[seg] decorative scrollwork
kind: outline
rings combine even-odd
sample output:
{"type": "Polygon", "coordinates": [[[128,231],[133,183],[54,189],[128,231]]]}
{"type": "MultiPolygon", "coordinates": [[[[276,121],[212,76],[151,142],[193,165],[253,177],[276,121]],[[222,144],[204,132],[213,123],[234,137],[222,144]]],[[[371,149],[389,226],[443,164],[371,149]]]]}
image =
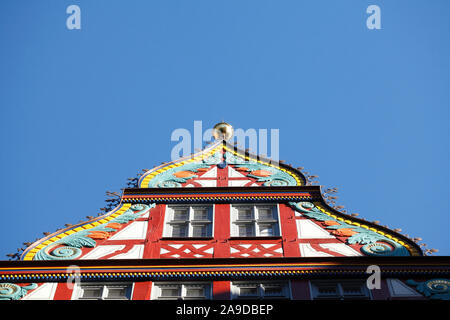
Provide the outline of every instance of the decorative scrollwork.
{"type": "Polygon", "coordinates": [[[142,204],[135,204],[131,206],[130,209],[134,211],[141,211],[145,209],[146,209],[147,206],[142,204]]]}
{"type": "Polygon", "coordinates": [[[59,259],[74,259],[81,255],[81,250],[78,248],[67,246],[62,246],[64,247],[60,247],[56,248],[50,252],[50,255],[57,257],[59,259]]]}
{"type": "Polygon", "coordinates": [[[340,235],[348,235],[346,242],[349,244],[360,244],[364,245],[361,249],[362,252],[368,255],[375,256],[409,256],[410,254],[408,250],[403,246],[391,240],[380,234],[366,228],[356,226],[336,219],[318,209],[312,202],[290,202],[289,204],[297,211],[312,219],[324,222],[326,229],[337,230],[332,232],[332,233],[340,235]],[[341,230],[346,232],[338,232],[341,230]]]}
{"type": "Polygon", "coordinates": [[[217,150],[216,152],[207,158],[201,161],[205,164],[208,165],[212,165],[221,163],[223,160],[223,155],[221,151],[222,150],[217,150]]]}
{"type": "Polygon", "coordinates": [[[0,283],[0,300],[18,300],[20,299],[27,294],[28,291],[37,288],[37,284],[33,283],[27,286],[22,287],[18,285],[10,283],[0,283]]]}
{"type": "Polygon", "coordinates": [[[67,236],[45,247],[37,252],[33,258],[35,260],[71,260],[80,257],[82,253],[81,247],[95,247],[97,243],[95,239],[100,240],[106,239],[109,233],[115,232],[119,229],[110,227],[107,224],[115,225],[113,224],[125,224],[137,218],[155,206],[155,204],[148,205],[144,204],[135,204],[120,215],[106,223],[90,229],[82,230],[67,236]]]}
{"type": "Polygon", "coordinates": [[[439,294],[448,293],[450,288],[450,281],[449,281],[445,279],[437,279],[429,281],[426,284],[427,288],[432,292],[436,294],[439,294]]]}
{"type": "Polygon", "coordinates": [[[194,174],[185,176],[178,175],[178,173],[185,172],[191,172],[193,173],[198,172],[198,169],[203,168],[209,168],[211,164],[200,161],[196,162],[189,163],[179,167],[169,169],[166,171],[159,174],[149,181],[148,187],[150,188],[154,187],[159,188],[176,188],[181,187],[183,182],[184,183],[190,179],[198,177],[194,174]]]}
{"type": "Polygon", "coordinates": [[[265,186],[287,186],[289,185],[289,181],[282,179],[271,179],[271,180],[264,183],[265,186]]]}
{"type": "Polygon", "coordinates": [[[421,282],[417,282],[413,280],[407,280],[406,282],[408,285],[415,286],[418,291],[423,294],[427,297],[431,299],[450,300],[450,279],[432,279],[430,280],[421,282]]]}
{"type": "Polygon", "coordinates": [[[265,186],[293,186],[297,185],[296,180],[291,175],[276,168],[272,167],[259,163],[254,162],[254,163],[237,164],[236,167],[241,168],[244,170],[249,171],[248,177],[256,178],[259,183],[263,181],[265,186]],[[259,173],[264,172],[264,175],[258,175],[258,171],[259,173]]]}
{"type": "Polygon", "coordinates": [[[182,186],[181,183],[177,182],[173,180],[167,180],[165,181],[161,181],[155,185],[155,187],[162,188],[177,188],[182,186]]]}
{"type": "MultiPolygon", "coordinates": [[[[333,220],[337,220],[335,219],[330,218],[330,216],[322,212],[317,208],[315,207],[313,203],[309,202],[300,202],[296,203],[294,202],[290,202],[289,204],[294,207],[295,210],[309,217],[319,221],[333,220]]],[[[340,222],[339,225],[341,225],[340,222]]]]}
{"type": "Polygon", "coordinates": [[[379,241],[372,243],[367,244],[362,247],[361,250],[365,254],[373,256],[400,256],[409,255],[404,252],[405,248],[394,242],[386,240],[382,240],[384,241],[379,241]]]}
{"type": "Polygon", "coordinates": [[[79,248],[68,246],[59,246],[62,245],[58,243],[54,243],[37,252],[34,258],[36,260],[70,260],[78,258],[82,254],[82,250],[79,248]]]}
{"type": "Polygon", "coordinates": [[[304,208],[306,208],[308,210],[315,208],[314,204],[310,202],[300,202],[299,204],[304,208]]]}
{"type": "Polygon", "coordinates": [[[227,151],[225,154],[226,163],[229,164],[239,164],[252,163],[256,163],[256,161],[247,161],[244,159],[232,153],[227,151]]]}

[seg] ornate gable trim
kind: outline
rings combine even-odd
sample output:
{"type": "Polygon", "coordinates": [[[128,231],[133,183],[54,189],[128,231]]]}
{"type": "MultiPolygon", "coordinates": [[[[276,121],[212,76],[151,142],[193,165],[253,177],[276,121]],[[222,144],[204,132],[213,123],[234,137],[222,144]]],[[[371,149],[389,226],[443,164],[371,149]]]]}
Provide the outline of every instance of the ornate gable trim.
{"type": "Polygon", "coordinates": [[[326,229],[332,230],[339,235],[347,237],[346,242],[349,244],[358,244],[362,245],[361,252],[368,256],[421,256],[422,252],[419,247],[408,239],[402,239],[403,237],[386,228],[382,228],[369,222],[348,216],[331,209],[323,202],[288,202],[293,209],[310,218],[324,223],[326,229]]]}
{"type": "Polygon", "coordinates": [[[142,215],[150,210],[154,205],[123,203],[116,208],[105,215],[59,231],[37,241],[24,251],[21,258],[23,260],[73,260],[79,258],[82,254],[81,248],[86,247],[95,247],[97,243],[96,240],[105,240],[118,230],[117,224],[126,224],[142,215]]]}
{"type": "Polygon", "coordinates": [[[232,165],[244,172],[247,172],[249,177],[255,178],[260,182],[264,182],[263,186],[301,186],[306,184],[306,179],[301,173],[287,166],[272,162],[266,159],[246,153],[232,146],[228,145],[225,141],[221,141],[206,149],[194,155],[163,164],[148,171],[140,178],[138,184],[139,188],[168,188],[181,187],[181,184],[197,177],[196,173],[200,171],[208,169],[212,166],[221,166],[232,165]],[[265,175],[256,175],[253,173],[264,171],[265,175]]]}

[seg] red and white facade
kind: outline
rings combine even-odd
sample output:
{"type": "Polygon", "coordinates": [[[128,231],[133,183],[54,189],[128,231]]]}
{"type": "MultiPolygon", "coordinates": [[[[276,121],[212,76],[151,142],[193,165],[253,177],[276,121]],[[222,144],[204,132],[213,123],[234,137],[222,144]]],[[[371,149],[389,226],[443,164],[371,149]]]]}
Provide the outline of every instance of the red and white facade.
{"type": "Polygon", "coordinates": [[[421,280],[449,273],[448,261],[437,261],[433,267],[413,241],[391,230],[344,214],[328,206],[322,197],[320,187],[307,185],[305,177],[296,169],[236,150],[223,140],[191,157],[162,165],[147,172],[141,177],[136,188],[124,189],[119,206],[105,215],[56,232],[33,244],[25,250],[20,261],[4,263],[0,269],[1,285],[21,294],[7,296],[16,299],[127,299],[141,300],[162,299],[299,299],[424,299],[423,295],[405,281],[409,279],[421,280]],[[380,265],[381,271],[390,270],[382,279],[380,289],[369,289],[366,285],[366,268],[374,264],[380,265]],[[407,267],[402,266],[402,261],[408,261],[407,267]]]}

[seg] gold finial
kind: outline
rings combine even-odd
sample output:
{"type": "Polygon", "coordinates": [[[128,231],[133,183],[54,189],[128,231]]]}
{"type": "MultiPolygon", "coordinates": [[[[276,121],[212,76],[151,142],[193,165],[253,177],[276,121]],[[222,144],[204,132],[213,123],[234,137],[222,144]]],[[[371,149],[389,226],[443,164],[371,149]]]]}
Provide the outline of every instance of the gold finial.
{"type": "Polygon", "coordinates": [[[234,132],[233,127],[229,124],[225,122],[222,121],[214,126],[213,129],[213,135],[216,140],[222,139],[223,140],[228,140],[232,137],[234,132]]]}

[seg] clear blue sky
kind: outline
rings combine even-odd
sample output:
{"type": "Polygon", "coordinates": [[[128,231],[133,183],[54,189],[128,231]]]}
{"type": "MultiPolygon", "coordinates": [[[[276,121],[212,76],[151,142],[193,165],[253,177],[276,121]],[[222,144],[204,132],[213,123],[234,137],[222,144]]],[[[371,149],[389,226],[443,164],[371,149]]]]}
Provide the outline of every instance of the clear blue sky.
{"type": "Polygon", "coordinates": [[[280,158],[318,176],[322,186],[339,188],[339,204],[371,221],[375,220],[415,237],[422,237],[429,247],[439,249],[438,255],[450,255],[449,216],[450,144],[450,0],[356,1],[244,0],[146,1],[106,0],[43,0],[35,1],[1,0],[0,5],[0,193],[1,197],[0,260],[23,244],[70,223],[75,223],[97,213],[104,204],[106,190],[117,191],[126,185],[126,179],[141,170],[168,160],[175,143],[170,141],[171,132],[177,128],[193,129],[193,120],[202,120],[206,128],[223,119],[240,128],[280,129],[280,158]],[[81,7],[81,30],[68,30],[66,8],[73,3],[81,7]],[[368,30],[366,9],[371,3],[381,7],[381,30],[368,30]]]}

